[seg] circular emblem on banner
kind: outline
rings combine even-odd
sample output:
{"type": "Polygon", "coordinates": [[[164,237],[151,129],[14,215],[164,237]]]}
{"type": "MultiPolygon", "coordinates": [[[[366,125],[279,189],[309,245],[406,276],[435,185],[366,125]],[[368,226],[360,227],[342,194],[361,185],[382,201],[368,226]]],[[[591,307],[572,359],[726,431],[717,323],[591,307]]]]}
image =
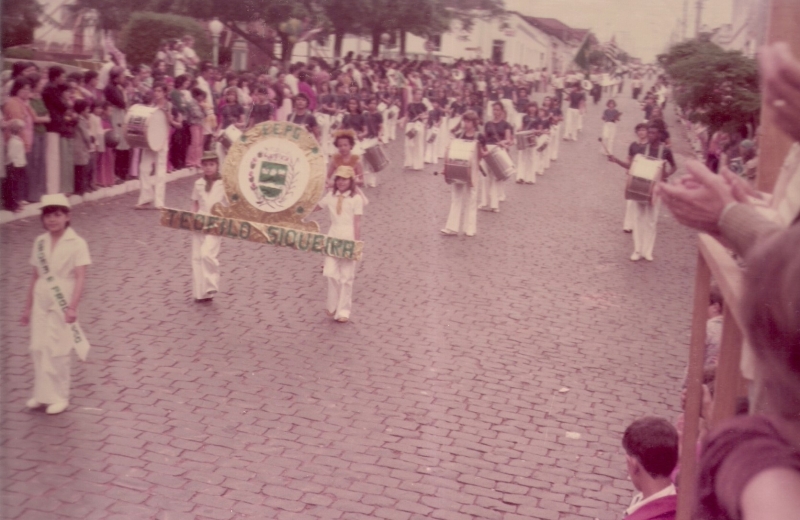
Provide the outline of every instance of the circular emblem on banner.
{"type": "Polygon", "coordinates": [[[270,137],[254,142],[247,150],[242,158],[238,172],[238,183],[240,192],[251,206],[259,210],[270,213],[277,213],[288,209],[298,202],[305,192],[311,177],[311,168],[305,152],[295,142],[285,139],[270,137]]]}

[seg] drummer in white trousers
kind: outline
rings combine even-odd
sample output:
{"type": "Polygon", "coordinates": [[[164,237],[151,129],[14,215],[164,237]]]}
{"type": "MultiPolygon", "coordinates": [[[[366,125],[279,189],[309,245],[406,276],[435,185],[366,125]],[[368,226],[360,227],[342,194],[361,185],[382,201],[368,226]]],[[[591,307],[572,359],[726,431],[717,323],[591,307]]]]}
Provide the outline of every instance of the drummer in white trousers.
{"type": "MultiPolygon", "coordinates": [[[[379,137],[383,134],[384,120],[382,115],[378,110],[378,100],[374,97],[369,100],[367,107],[367,112],[363,114],[366,131],[366,135],[364,139],[364,145],[365,151],[372,147],[379,145],[379,137]]],[[[365,173],[365,186],[370,187],[377,187],[377,173],[370,168],[365,173]]]]}
{"type": "Polygon", "coordinates": [[[425,125],[428,110],[426,106],[422,101],[422,92],[416,89],[413,94],[413,102],[408,105],[406,109],[405,140],[405,145],[404,168],[409,168],[413,170],[422,170],[424,163],[425,141],[426,138],[425,125]]]}
{"type": "MultiPolygon", "coordinates": [[[[150,204],[156,209],[163,208],[165,203],[165,190],[167,167],[168,143],[164,143],[163,148],[157,152],[146,148],[142,149],[139,168],[140,186],[140,193],[135,209],[147,209],[150,204]]],[[[172,104],[166,99],[166,87],[164,83],[158,82],[153,85],[153,100],[150,105],[164,111],[169,125],[181,129],[181,124],[172,117],[172,104]]]]}
{"type": "MultiPolygon", "coordinates": [[[[216,235],[195,232],[192,236],[192,254],[193,294],[196,302],[210,302],[217,293],[219,289],[220,270],[218,257],[222,238],[216,235]]],[[[214,205],[219,204],[227,207],[229,203],[219,172],[219,160],[216,153],[208,151],[203,154],[201,164],[203,176],[195,182],[191,196],[193,212],[204,215],[210,215],[214,205]]]]}
{"type": "MultiPolygon", "coordinates": [[[[633,233],[634,251],[630,258],[633,262],[643,258],[648,261],[653,261],[653,252],[656,235],[656,228],[660,206],[660,199],[656,196],[649,202],[632,202],[633,216],[633,233]]],[[[635,154],[641,153],[648,157],[654,158],[665,161],[662,179],[664,183],[675,170],[676,166],[672,152],[661,141],[661,128],[656,125],[647,125],[647,141],[646,145],[634,147],[637,143],[633,143],[630,148],[631,157],[628,162],[621,161],[612,155],[608,155],[608,160],[615,163],[629,171],[635,154]]]]}
{"type": "MultiPolygon", "coordinates": [[[[498,147],[502,148],[501,153],[506,153],[513,144],[512,136],[513,128],[506,120],[506,113],[503,105],[500,101],[491,103],[493,120],[484,124],[484,134],[489,152],[498,147]]],[[[479,210],[499,213],[499,202],[504,200],[503,181],[497,179],[490,171],[483,179],[479,210]]]]}
{"type": "Polygon", "coordinates": [[[547,111],[550,122],[551,134],[550,142],[548,147],[549,153],[549,161],[556,161],[558,158],[558,154],[560,146],[560,138],[563,119],[563,113],[555,98],[546,97],[543,102],[543,107],[547,111]]]}
{"type": "Polygon", "coordinates": [[[451,204],[445,227],[441,230],[441,234],[447,236],[456,236],[463,230],[466,236],[473,237],[477,231],[477,192],[481,177],[479,162],[486,153],[484,137],[478,131],[479,118],[474,111],[468,111],[461,118],[462,131],[455,139],[470,141],[477,141],[476,153],[472,160],[469,184],[451,182],[451,204]]]}

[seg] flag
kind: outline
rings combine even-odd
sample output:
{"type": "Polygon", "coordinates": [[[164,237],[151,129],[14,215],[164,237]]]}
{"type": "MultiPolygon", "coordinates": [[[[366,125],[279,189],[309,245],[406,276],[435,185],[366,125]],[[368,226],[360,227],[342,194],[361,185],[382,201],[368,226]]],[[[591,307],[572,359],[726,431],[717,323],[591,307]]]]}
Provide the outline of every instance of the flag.
{"type": "Polygon", "coordinates": [[[589,63],[590,43],[588,37],[584,39],[582,44],[574,56],[573,60],[581,69],[588,70],[589,68],[589,63]]]}
{"type": "Polygon", "coordinates": [[[615,36],[612,36],[611,40],[607,43],[604,46],[603,52],[607,57],[616,63],[618,61],[619,49],[615,41],[615,36]]]}

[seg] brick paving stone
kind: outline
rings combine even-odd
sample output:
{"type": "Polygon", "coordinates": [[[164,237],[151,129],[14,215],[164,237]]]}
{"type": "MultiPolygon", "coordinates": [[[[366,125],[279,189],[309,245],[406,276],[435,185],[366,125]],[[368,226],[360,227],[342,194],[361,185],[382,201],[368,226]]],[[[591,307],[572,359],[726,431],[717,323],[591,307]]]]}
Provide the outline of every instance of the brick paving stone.
{"type": "MultiPolygon", "coordinates": [[[[380,175],[380,187],[370,190],[363,228],[366,250],[356,278],[353,317],[347,325],[334,324],[322,313],[326,283],[320,272],[320,258],[256,244],[224,241],[221,254],[222,288],[213,304],[198,306],[191,300],[190,235],[157,226],[156,212],[133,212],[134,193],[76,206],[72,224],[88,241],[93,258],[80,317],[93,348],[86,362],[74,364],[71,409],[56,418],[23,407],[32,386],[27,330],[18,325],[18,298],[6,298],[0,310],[2,445],[4,514],[11,518],[159,519],[163,520],[255,518],[297,519],[382,518],[389,520],[460,518],[616,519],[624,511],[633,490],[627,478],[619,439],[627,423],[645,414],[672,418],[679,408],[679,386],[685,364],[695,257],[695,235],[661,211],[654,263],[630,262],[631,236],[622,232],[624,172],[606,161],[597,147],[602,106],[589,105],[580,142],[562,142],[560,159],[532,186],[509,185],[501,215],[480,213],[476,238],[439,236],[449,205],[449,188],[430,172],[400,172],[402,142],[386,147],[392,166],[380,175]],[[566,431],[581,433],[579,441],[565,438],[566,431]]],[[[30,217],[0,226],[4,262],[0,270],[0,295],[23,295],[28,282],[30,246],[42,227],[30,217]]],[[[628,92],[617,98],[622,115],[615,152],[622,157],[640,115],[628,92]]],[[[168,206],[187,208],[192,178],[168,184],[168,206]]],[[[678,132],[673,132],[679,163],[689,151],[678,132]]]]}

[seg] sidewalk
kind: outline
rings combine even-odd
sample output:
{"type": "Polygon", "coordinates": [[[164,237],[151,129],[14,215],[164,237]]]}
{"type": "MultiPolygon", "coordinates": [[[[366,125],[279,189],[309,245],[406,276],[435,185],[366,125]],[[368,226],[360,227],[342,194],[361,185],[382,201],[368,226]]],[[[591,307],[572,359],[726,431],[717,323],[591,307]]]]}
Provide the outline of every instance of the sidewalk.
{"type": "MultiPolygon", "coordinates": [[[[73,207],[84,202],[88,202],[118,196],[133,191],[139,190],[140,186],[139,179],[133,179],[112,187],[100,188],[95,191],[86,194],[82,196],[78,195],[73,195],[69,197],[70,203],[73,207]]],[[[21,212],[17,213],[4,210],[0,210],[0,225],[17,220],[38,216],[40,207],[40,203],[35,203],[25,206],[21,212]]],[[[192,168],[186,168],[181,170],[177,170],[167,174],[166,178],[166,182],[171,182],[198,174],[199,172],[192,168]]]]}

